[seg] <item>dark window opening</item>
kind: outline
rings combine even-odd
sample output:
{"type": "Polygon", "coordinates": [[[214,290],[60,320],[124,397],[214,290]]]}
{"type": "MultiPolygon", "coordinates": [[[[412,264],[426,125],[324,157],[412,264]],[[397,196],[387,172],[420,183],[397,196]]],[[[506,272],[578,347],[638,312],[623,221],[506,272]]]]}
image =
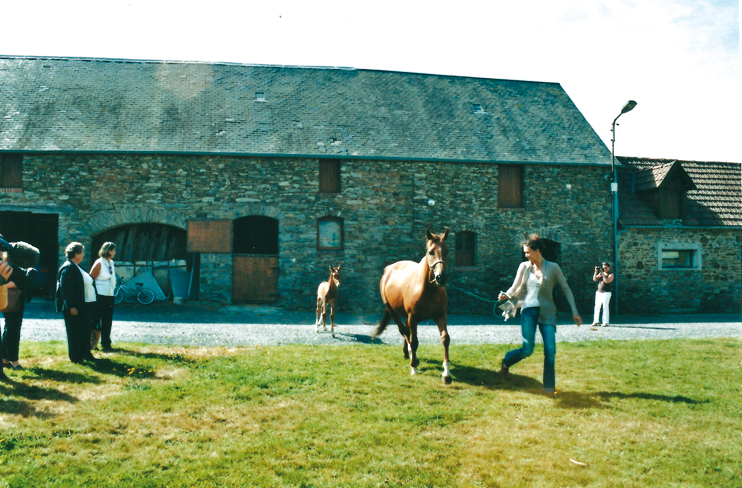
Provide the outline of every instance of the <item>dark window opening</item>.
{"type": "Polygon", "coordinates": [[[279,232],[278,220],[270,217],[258,216],[248,216],[233,220],[233,253],[242,254],[278,255],[279,251],[278,238],[278,230],[279,232]]]}
{"type": "Polygon", "coordinates": [[[187,248],[187,230],[168,225],[152,223],[119,226],[105,231],[93,237],[92,244],[92,249],[86,250],[86,255],[90,257],[91,264],[97,258],[97,254],[104,242],[112,242],[116,244],[116,261],[166,261],[187,259],[188,255],[187,248]]]}
{"type": "Polygon", "coordinates": [[[523,193],[523,165],[498,165],[499,174],[498,183],[498,206],[501,208],[524,208],[523,193]]]}
{"type": "Polygon", "coordinates": [[[679,269],[697,269],[697,251],[692,249],[680,249],[676,250],[668,249],[663,249],[661,252],[661,265],[662,269],[670,268],[679,269]]]}
{"type": "Polygon", "coordinates": [[[465,231],[461,231],[455,233],[455,265],[460,267],[469,266],[475,266],[476,234],[473,232],[465,231]]]}
{"type": "MultiPolygon", "coordinates": [[[[561,245],[559,242],[546,238],[540,238],[545,247],[541,252],[542,257],[548,261],[556,263],[559,263],[561,259],[561,245]]],[[[523,252],[521,256],[523,261],[527,260],[523,252]]]]}
{"type": "Polygon", "coordinates": [[[320,193],[340,193],[340,160],[319,160],[319,189],[320,193]]]}
{"type": "Polygon", "coordinates": [[[317,240],[317,250],[342,250],[344,245],[343,238],[343,219],[336,217],[323,217],[318,219],[317,240]]]}
{"type": "Polygon", "coordinates": [[[23,155],[19,154],[4,154],[0,157],[2,162],[1,173],[1,180],[0,187],[18,189],[22,188],[22,179],[23,155]]]}

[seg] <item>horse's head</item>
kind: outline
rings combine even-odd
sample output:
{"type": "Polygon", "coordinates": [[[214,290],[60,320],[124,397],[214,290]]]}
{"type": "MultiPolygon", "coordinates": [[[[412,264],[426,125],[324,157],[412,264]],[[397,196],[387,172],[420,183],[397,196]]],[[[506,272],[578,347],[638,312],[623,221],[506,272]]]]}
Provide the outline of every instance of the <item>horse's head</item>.
{"type": "Polygon", "coordinates": [[[330,280],[334,282],[336,287],[339,287],[341,282],[340,268],[341,266],[340,265],[335,268],[331,266],[329,266],[330,272],[330,280]]]}
{"type": "Polygon", "coordinates": [[[445,286],[446,280],[446,261],[448,254],[448,249],[445,242],[449,233],[449,228],[446,228],[443,234],[433,234],[426,229],[427,244],[426,247],[426,258],[430,272],[428,276],[433,275],[429,280],[439,286],[445,286]]]}

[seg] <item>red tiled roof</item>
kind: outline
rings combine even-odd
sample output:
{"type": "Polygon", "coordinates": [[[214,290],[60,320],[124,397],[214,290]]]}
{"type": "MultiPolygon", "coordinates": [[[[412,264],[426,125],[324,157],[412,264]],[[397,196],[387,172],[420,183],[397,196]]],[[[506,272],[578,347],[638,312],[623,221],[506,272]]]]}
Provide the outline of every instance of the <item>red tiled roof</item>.
{"type": "Polygon", "coordinates": [[[623,226],[648,225],[662,225],[650,206],[634,192],[658,187],[675,164],[679,163],[696,188],[687,190],[686,210],[683,225],[696,226],[742,226],[742,164],[729,162],[682,161],[616,156],[622,166],[617,167],[619,187],[619,224],[623,226]]]}

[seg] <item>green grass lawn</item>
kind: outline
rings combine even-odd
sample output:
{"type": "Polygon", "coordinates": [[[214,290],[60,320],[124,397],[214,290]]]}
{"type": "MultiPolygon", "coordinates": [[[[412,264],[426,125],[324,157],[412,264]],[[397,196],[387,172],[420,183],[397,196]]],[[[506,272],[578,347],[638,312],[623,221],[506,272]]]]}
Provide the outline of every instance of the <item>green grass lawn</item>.
{"type": "Polygon", "coordinates": [[[501,382],[495,371],[509,345],[451,346],[453,385],[441,383],[442,347],[420,347],[420,374],[412,378],[399,346],[365,345],[342,347],[285,346],[250,348],[194,348],[127,345],[90,368],[68,362],[65,343],[21,343],[23,372],[7,372],[13,382],[0,384],[0,488],[55,486],[209,487],[240,486],[343,487],[364,486],[631,487],[742,487],[742,341],[738,339],[559,343],[557,359],[557,395],[542,392],[542,349],[512,368],[509,382],[501,382]]]}

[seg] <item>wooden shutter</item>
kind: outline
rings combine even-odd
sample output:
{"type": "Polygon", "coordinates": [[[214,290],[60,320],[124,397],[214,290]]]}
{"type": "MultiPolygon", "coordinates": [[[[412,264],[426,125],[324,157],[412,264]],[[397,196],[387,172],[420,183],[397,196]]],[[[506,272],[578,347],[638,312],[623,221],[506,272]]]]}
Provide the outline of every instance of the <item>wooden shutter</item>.
{"type": "Polygon", "coordinates": [[[188,230],[187,252],[216,253],[232,253],[232,220],[208,220],[188,220],[188,230]]]}
{"type": "Polygon", "coordinates": [[[340,193],[340,160],[320,160],[319,175],[320,180],[319,185],[319,189],[320,193],[340,193]]]}
{"type": "Polygon", "coordinates": [[[523,165],[499,165],[498,200],[498,206],[501,208],[524,208],[523,197],[523,165]]]}
{"type": "Polygon", "coordinates": [[[22,188],[22,178],[23,156],[19,154],[6,154],[2,156],[2,188],[22,188]]]}

